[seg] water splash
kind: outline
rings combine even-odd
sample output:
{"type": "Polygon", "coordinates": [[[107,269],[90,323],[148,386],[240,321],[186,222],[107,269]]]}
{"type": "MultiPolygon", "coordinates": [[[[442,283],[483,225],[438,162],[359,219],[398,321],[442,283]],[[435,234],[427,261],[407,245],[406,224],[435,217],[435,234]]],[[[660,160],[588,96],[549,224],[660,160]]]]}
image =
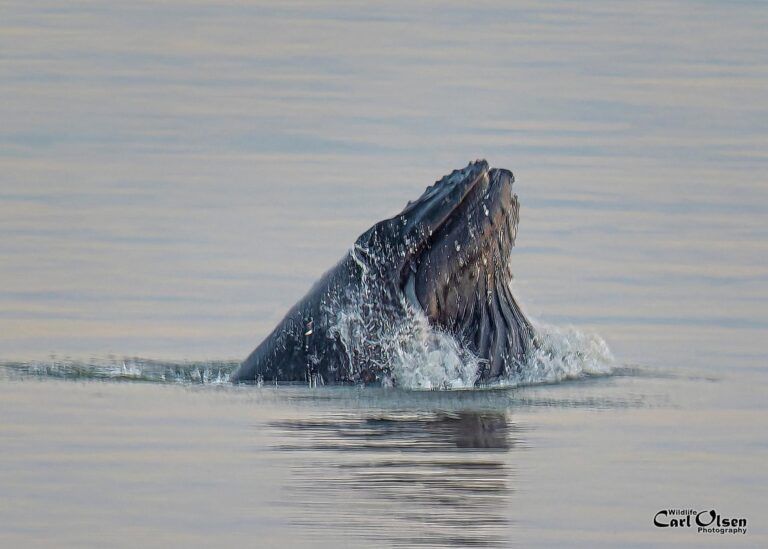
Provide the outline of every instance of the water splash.
{"type": "Polygon", "coordinates": [[[432,327],[423,313],[409,308],[408,320],[398,326],[393,339],[394,344],[390,366],[393,383],[403,388],[416,389],[455,389],[473,387],[476,379],[480,361],[450,335],[432,327]]]}
{"type": "Polygon", "coordinates": [[[550,383],[589,376],[610,375],[616,367],[616,362],[606,342],[597,334],[583,332],[572,326],[563,327],[533,322],[538,344],[522,369],[503,381],[502,384],[521,385],[528,385],[540,383],[550,383]]]}
{"type": "Polygon", "coordinates": [[[432,327],[422,312],[413,308],[405,299],[400,299],[389,315],[370,304],[376,301],[357,302],[336,310],[336,318],[328,333],[341,343],[351,373],[369,369],[382,373],[382,385],[414,389],[455,389],[473,386],[478,372],[478,360],[451,336],[432,327]]]}
{"type": "Polygon", "coordinates": [[[51,357],[49,360],[8,362],[0,363],[0,372],[12,378],[37,377],[46,377],[75,380],[79,379],[173,383],[228,384],[232,373],[239,365],[239,361],[212,361],[180,362],[162,361],[135,357],[127,358],[110,357],[105,359],[94,358],[87,360],[51,357]]]}
{"type": "MultiPolygon", "coordinates": [[[[447,333],[434,329],[423,316],[416,314],[414,325],[409,326],[405,323],[396,336],[398,352],[394,355],[391,367],[394,384],[400,387],[415,390],[446,389],[471,389],[476,387],[477,374],[482,360],[474,355],[447,333]]],[[[488,387],[514,387],[571,380],[590,376],[609,375],[616,369],[616,362],[606,342],[598,334],[582,332],[571,326],[564,328],[535,322],[538,345],[523,367],[500,379],[486,385],[488,387]]]]}

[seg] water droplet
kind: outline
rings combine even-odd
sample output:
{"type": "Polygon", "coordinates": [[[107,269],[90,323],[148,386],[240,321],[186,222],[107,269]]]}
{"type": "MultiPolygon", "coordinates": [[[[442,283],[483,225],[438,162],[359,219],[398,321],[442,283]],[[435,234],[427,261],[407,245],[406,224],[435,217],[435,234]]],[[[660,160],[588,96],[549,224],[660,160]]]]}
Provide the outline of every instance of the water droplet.
{"type": "Polygon", "coordinates": [[[457,242],[459,241],[455,241],[455,247],[456,251],[460,251],[461,247],[459,243],[457,242]]]}
{"type": "Polygon", "coordinates": [[[489,216],[489,211],[484,202],[483,204],[483,208],[485,216],[489,216]]]}

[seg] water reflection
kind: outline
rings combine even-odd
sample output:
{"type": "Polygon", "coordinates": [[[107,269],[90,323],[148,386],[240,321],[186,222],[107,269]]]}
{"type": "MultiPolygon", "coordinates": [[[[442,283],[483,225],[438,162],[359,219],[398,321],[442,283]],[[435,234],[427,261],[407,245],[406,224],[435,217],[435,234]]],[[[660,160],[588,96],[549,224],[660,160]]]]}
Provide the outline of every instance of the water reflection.
{"type": "Polygon", "coordinates": [[[504,412],[462,412],[399,413],[332,416],[309,420],[276,422],[270,426],[281,431],[285,442],[277,450],[289,452],[296,461],[290,492],[291,505],[301,501],[301,516],[296,522],[315,528],[333,528],[358,533],[377,544],[386,543],[392,546],[506,546],[511,514],[508,507],[513,475],[507,462],[508,451],[519,446],[519,431],[504,412]]]}

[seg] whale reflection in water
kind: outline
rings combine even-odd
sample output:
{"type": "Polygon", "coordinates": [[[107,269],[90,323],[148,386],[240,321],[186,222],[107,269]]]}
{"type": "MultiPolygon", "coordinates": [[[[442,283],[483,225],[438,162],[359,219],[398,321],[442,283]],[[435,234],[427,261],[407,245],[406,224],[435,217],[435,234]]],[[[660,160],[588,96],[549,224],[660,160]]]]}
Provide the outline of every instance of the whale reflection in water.
{"type": "Polygon", "coordinates": [[[295,462],[290,501],[304,506],[302,523],[320,529],[332,529],[359,534],[377,544],[386,543],[395,546],[505,546],[510,525],[511,472],[507,460],[509,451],[519,445],[518,431],[503,412],[460,412],[400,413],[382,413],[378,415],[336,415],[319,419],[277,422],[270,426],[283,432],[287,443],[275,449],[293,454],[295,462]],[[294,453],[311,452],[311,459],[294,453]]]}

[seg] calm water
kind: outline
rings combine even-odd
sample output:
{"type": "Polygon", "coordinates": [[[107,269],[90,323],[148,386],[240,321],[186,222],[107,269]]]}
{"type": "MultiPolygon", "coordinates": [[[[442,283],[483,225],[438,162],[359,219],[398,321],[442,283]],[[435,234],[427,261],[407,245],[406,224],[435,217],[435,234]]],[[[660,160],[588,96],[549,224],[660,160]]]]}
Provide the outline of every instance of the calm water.
{"type": "Polygon", "coordinates": [[[766,350],[768,331],[768,6],[760,2],[580,2],[389,3],[374,7],[335,2],[1,3],[0,10],[0,319],[0,501],[0,546],[202,545],[314,546],[703,545],[768,545],[766,350]],[[542,322],[601,334],[622,366],[614,376],[503,391],[416,393],[372,389],[236,388],[188,373],[242,359],[365,228],[398,210],[437,178],[479,156],[515,172],[522,210],[513,263],[516,293],[531,316],[542,322]],[[750,520],[747,535],[729,536],[654,528],[653,513],[669,507],[711,509],[750,520]],[[91,363],[114,365],[134,356],[179,366],[185,383],[126,383],[100,380],[91,363]],[[83,373],[78,381],[60,379],[62,360],[83,373]]]}

